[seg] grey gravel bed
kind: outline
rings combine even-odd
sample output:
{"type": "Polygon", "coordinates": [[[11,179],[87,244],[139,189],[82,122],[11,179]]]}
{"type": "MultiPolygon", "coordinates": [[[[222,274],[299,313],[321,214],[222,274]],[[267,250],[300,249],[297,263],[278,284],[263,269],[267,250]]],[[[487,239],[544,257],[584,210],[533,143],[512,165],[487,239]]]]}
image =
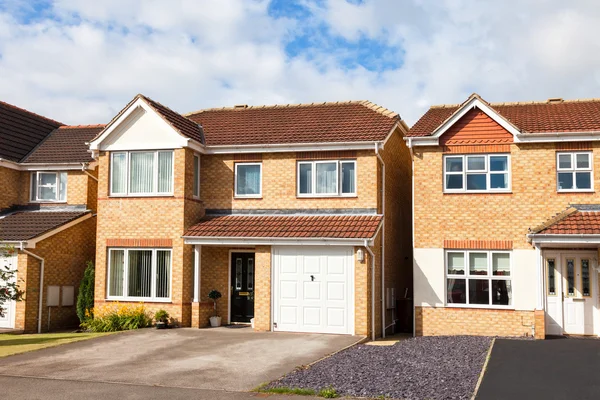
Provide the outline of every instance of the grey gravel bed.
{"type": "Polygon", "coordinates": [[[486,357],[492,339],[487,337],[454,336],[452,337],[420,337],[403,340],[391,346],[375,346],[359,345],[340,352],[305,369],[299,369],[271,383],[267,387],[309,388],[318,391],[323,388],[332,387],[341,395],[360,397],[378,397],[383,396],[398,399],[420,400],[425,399],[439,400],[444,399],[468,399],[472,396],[486,357]]]}

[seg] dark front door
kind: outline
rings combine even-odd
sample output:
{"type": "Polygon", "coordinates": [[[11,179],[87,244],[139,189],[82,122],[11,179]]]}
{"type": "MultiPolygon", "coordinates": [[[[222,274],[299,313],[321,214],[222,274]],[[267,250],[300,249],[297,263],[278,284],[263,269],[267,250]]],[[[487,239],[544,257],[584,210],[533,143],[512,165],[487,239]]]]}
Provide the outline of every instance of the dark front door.
{"type": "Polygon", "coordinates": [[[255,253],[232,253],[231,268],[231,322],[250,322],[250,319],[254,317],[254,277],[255,253]]]}

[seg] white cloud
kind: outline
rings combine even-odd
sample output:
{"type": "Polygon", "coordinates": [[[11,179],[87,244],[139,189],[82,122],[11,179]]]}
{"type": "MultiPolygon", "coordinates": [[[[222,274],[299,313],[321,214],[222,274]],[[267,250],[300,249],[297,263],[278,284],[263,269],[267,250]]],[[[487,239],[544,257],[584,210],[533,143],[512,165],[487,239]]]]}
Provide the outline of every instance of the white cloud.
{"type": "Polygon", "coordinates": [[[244,103],[258,104],[368,99],[400,112],[412,125],[430,104],[462,101],[474,90],[490,101],[508,101],[542,99],[550,97],[597,97],[600,86],[600,43],[597,39],[600,14],[594,0],[563,1],[557,0],[473,1],[373,0],[357,4],[339,0],[329,0],[323,4],[305,0],[314,15],[310,20],[269,17],[267,1],[229,0],[186,1],[108,0],[100,2],[58,0],[33,22],[23,23],[17,16],[15,4],[0,13],[0,99],[69,123],[106,122],[139,91],[181,112],[200,108],[244,103]],[[389,47],[385,59],[396,59],[400,50],[403,64],[381,71],[341,64],[339,60],[352,56],[355,49],[331,50],[332,39],[314,28],[324,26],[330,34],[357,46],[362,37],[389,47]],[[320,32],[311,41],[312,47],[294,57],[286,55],[285,46],[289,39],[308,32],[320,32]]]}

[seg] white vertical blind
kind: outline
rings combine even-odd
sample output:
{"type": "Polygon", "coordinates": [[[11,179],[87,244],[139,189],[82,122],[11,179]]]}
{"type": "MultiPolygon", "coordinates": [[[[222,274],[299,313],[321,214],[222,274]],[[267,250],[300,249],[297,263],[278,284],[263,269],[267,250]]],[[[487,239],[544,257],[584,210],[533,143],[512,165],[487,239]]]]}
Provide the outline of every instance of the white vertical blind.
{"type": "Polygon", "coordinates": [[[338,192],[337,187],[337,163],[335,162],[327,163],[316,163],[316,193],[325,194],[334,194],[338,192]]]}
{"type": "Polygon", "coordinates": [[[134,152],[130,154],[130,193],[153,193],[154,173],[154,152],[134,152]]]}
{"type": "Polygon", "coordinates": [[[172,191],[173,175],[173,152],[158,152],[158,193],[168,193],[172,191]]]}
{"type": "Polygon", "coordinates": [[[112,153],[111,176],[111,193],[119,194],[123,194],[127,192],[127,153],[112,153]]]}
{"type": "Polygon", "coordinates": [[[157,250],[156,273],[156,298],[170,298],[170,279],[171,257],[171,252],[164,250],[157,250]]]}
{"type": "Polygon", "coordinates": [[[110,264],[109,287],[109,296],[123,296],[124,263],[124,250],[110,250],[110,264]]]}
{"type": "Polygon", "coordinates": [[[61,201],[66,201],[67,187],[67,173],[65,172],[60,172],[59,175],[59,196],[58,200],[61,201]]]}
{"type": "Polygon", "coordinates": [[[261,195],[261,166],[257,164],[236,164],[237,180],[236,195],[261,195]]]}
{"type": "Polygon", "coordinates": [[[299,193],[304,194],[308,194],[312,193],[312,163],[301,163],[299,166],[299,193]]]}
{"type": "Polygon", "coordinates": [[[152,250],[130,250],[128,255],[129,259],[128,266],[128,291],[127,295],[130,297],[151,297],[152,265],[152,250]]]}

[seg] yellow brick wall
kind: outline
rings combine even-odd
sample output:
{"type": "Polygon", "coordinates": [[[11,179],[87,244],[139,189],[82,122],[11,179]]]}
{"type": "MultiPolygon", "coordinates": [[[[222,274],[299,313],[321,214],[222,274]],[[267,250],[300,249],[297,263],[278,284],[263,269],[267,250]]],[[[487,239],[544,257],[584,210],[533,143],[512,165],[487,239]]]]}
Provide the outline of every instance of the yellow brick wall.
{"type": "Polygon", "coordinates": [[[296,193],[296,153],[264,153],[262,160],[262,199],[235,199],[233,195],[234,191],[234,155],[211,155],[202,157],[201,168],[201,198],[204,202],[206,209],[250,209],[343,208],[377,208],[377,161],[373,151],[359,151],[357,155],[357,197],[329,198],[297,198],[296,193]]]}
{"type": "Polygon", "coordinates": [[[222,323],[226,324],[228,319],[229,299],[229,263],[229,252],[230,248],[226,247],[218,247],[202,246],[201,265],[200,267],[201,271],[200,301],[213,301],[208,298],[208,294],[212,289],[217,290],[223,295],[217,302],[217,314],[222,317],[222,323]]]}
{"type": "Polygon", "coordinates": [[[192,198],[192,180],[185,177],[192,171],[193,153],[190,149],[176,149],[174,155],[174,195],[165,197],[109,197],[109,155],[104,151],[99,157],[98,212],[98,226],[96,246],[96,290],[95,295],[97,304],[104,303],[106,298],[107,239],[172,239],[172,274],[171,303],[160,303],[146,304],[147,308],[153,312],[161,308],[165,309],[183,326],[191,326],[191,302],[193,294],[193,247],[185,244],[181,237],[186,228],[200,219],[203,214],[202,204],[192,198]]]}
{"type": "Polygon", "coordinates": [[[0,167],[0,188],[2,188],[0,195],[0,210],[11,207],[13,205],[19,203],[20,193],[23,190],[22,185],[22,174],[18,171],[4,167],[0,167]]]}
{"type": "Polygon", "coordinates": [[[255,250],[255,308],[254,312],[255,316],[255,330],[262,331],[269,331],[271,328],[271,290],[272,286],[271,281],[271,246],[257,246],[255,250]]]}
{"type": "Polygon", "coordinates": [[[417,336],[458,335],[515,337],[529,337],[533,335],[532,326],[536,325],[535,313],[531,311],[455,308],[415,307],[415,331],[417,336]]]}
{"type": "MultiPolygon", "coordinates": [[[[569,204],[597,204],[600,200],[598,193],[556,193],[556,152],[555,144],[511,144],[512,194],[443,194],[443,178],[442,153],[441,149],[432,147],[416,147],[414,160],[415,178],[415,248],[443,248],[443,239],[456,240],[514,240],[514,248],[526,249],[531,248],[526,239],[527,230],[544,222],[551,217],[567,208],[569,204]]],[[[600,184],[600,143],[593,142],[594,158],[594,186],[598,191],[600,184]]]]}
{"type": "MultiPolygon", "coordinates": [[[[38,243],[34,249],[27,249],[33,253],[45,259],[44,270],[44,286],[42,324],[42,331],[48,331],[48,307],[45,306],[47,298],[47,286],[75,286],[75,302],[87,261],[93,261],[95,256],[94,248],[96,229],[96,218],[92,217],[60,232],[38,243]]],[[[37,321],[39,293],[40,262],[36,259],[21,252],[18,262],[18,280],[26,292],[24,302],[17,302],[16,328],[30,332],[37,331],[37,321]]],[[[75,305],[71,306],[52,307],[50,317],[50,330],[78,327],[79,323],[76,313],[75,305]]]]}

